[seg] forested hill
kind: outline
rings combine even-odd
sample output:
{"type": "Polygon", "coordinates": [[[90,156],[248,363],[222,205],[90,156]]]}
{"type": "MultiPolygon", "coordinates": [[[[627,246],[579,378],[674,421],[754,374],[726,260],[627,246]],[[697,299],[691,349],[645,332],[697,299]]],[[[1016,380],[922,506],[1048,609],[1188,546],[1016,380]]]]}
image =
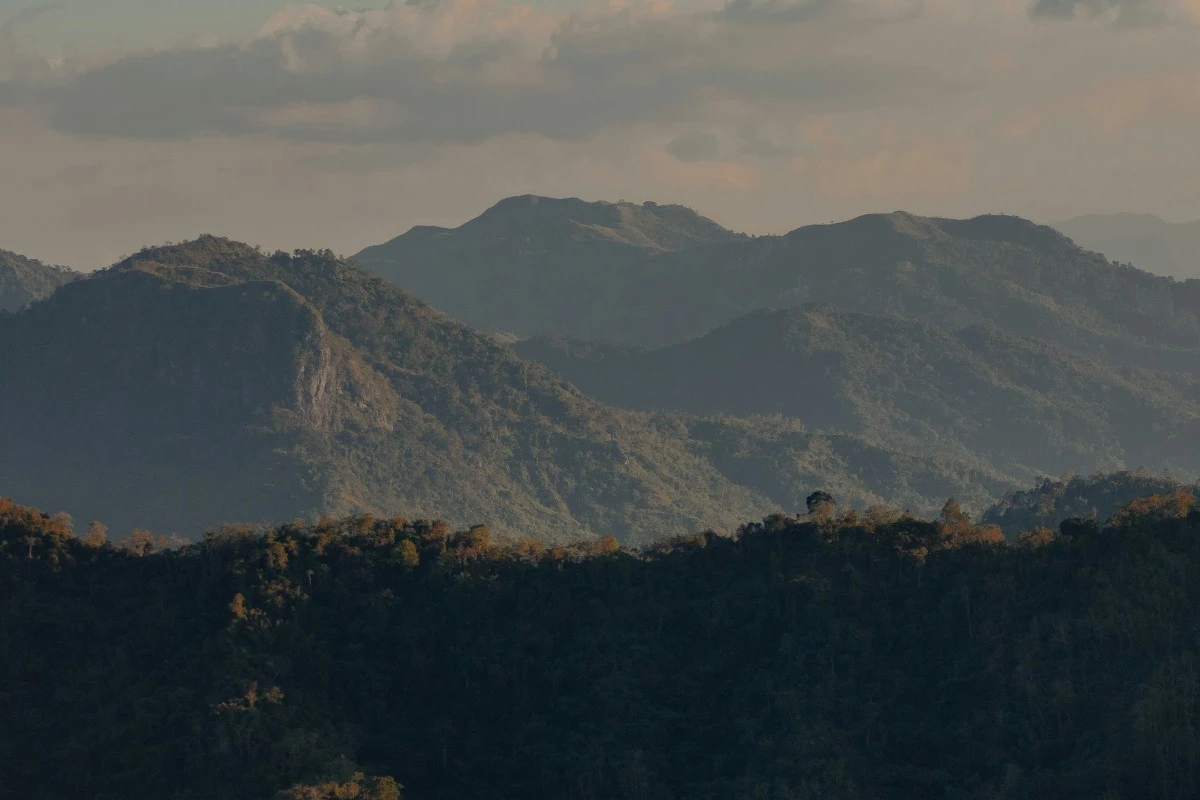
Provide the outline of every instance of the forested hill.
{"type": "Polygon", "coordinates": [[[546,369],[329,252],[265,253],[225,239],[205,237],[191,243],[148,249],[17,314],[0,318],[0,379],[22,390],[0,394],[0,424],[6,432],[0,456],[0,486],[6,494],[124,531],[134,527],[194,536],[224,521],[275,521],[356,512],[388,515],[399,511],[562,541],[613,534],[624,542],[708,528],[728,531],[741,520],[779,509],[796,509],[814,488],[830,488],[860,507],[887,502],[920,511],[935,510],[950,495],[980,510],[1022,481],[960,456],[929,458],[843,434],[826,435],[793,420],[649,415],[612,408],[583,394],[546,369]]]}
{"type": "Polygon", "coordinates": [[[157,552],[145,536],[112,547],[97,529],[78,539],[62,522],[0,500],[0,708],[0,798],[50,800],[268,800],[524,798],[531,800],[726,800],[730,798],[911,798],[1185,800],[1200,795],[1199,629],[1200,515],[1190,494],[1177,491],[1133,502],[1106,524],[1076,520],[1007,544],[948,504],[939,520],[844,514],[818,496],[806,518],[775,517],[742,528],[737,537],[684,536],[632,553],[605,541],[563,549],[528,540],[500,545],[483,528],[458,533],[442,525],[360,517],[266,530],[225,529],[181,550],[157,552]]]}
{"type": "Polygon", "coordinates": [[[1144,470],[1134,470],[1107,474],[1099,473],[1086,476],[1065,475],[1057,479],[1044,477],[1033,487],[1012,492],[982,514],[983,523],[998,525],[1005,533],[1016,536],[1020,531],[1030,531],[1040,528],[1056,529],[1064,519],[1079,518],[1101,522],[1110,518],[1121,507],[1138,498],[1184,491],[1195,494],[1200,493],[1200,486],[1186,484],[1177,478],[1144,470]]]}
{"type": "Polygon", "coordinates": [[[6,250],[0,250],[0,313],[19,310],[33,301],[46,297],[59,287],[78,278],[80,274],[63,267],[51,266],[6,250]]]}
{"type": "Polygon", "coordinates": [[[510,331],[524,334],[571,329],[577,325],[599,324],[620,310],[624,292],[637,283],[643,259],[654,254],[746,239],[685,207],[674,205],[592,202],[521,195],[503,200],[476,218],[455,229],[420,226],[386,243],[364,249],[352,259],[455,317],[486,330],[510,331]]]}
{"type": "Polygon", "coordinates": [[[754,312],[697,338],[655,350],[542,336],[514,344],[519,355],[547,364],[580,388],[605,402],[640,410],[676,410],[699,414],[781,414],[802,420],[814,429],[846,431],[910,454],[946,453],[977,460],[1025,484],[1039,476],[1152,465],[1192,477],[1200,472],[1200,461],[1192,444],[1200,435],[1200,410],[1194,380],[1115,366],[1044,343],[1008,334],[988,324],[954,330],[902,318],[845,313],[827,305],[810,305],[787,310],[754,312]]]}
{"type": "Polygon", "coordinates": [[[964,220],[923,218],[904,213],[870,215],[837,224],[802,227],[784,236],[679,238],[685,247],[580,251],[578,241],[540,235],[530,216],[551,227],[558,216],[556,201],[523,206],[523,222],[512,237],[475,222],[453,230],[415,232],[389,247],[367,249],[357,257],[369,268],[414,291],[471,324],[525,335],[551,334],[658,346],[703,334],[753,310],[826,302],[844,311],[904,316],[950,328],[988,322],[1006,331],[1115,361],[1189,371],[1200,370],[1200,284],[1183,284],[1118,264],[1079,248],[1057,231],[1019,218],[993,215],[964,220]]]}
{"type": "Polygon", "coordinates": [[[729,529],[738,520],[777,507],[760,492],[728,480],[674,428],[592,401],[540,366],[521,361],[509,350],[330,253],[265,254],[235,242],[206,236],[195,242],[147,250],[85,281],[76,282],[20,314],[0,318],[0,378],[21,390],[0,395],[0,424],[7,433],[0,457],[0,486],[11,495],[126,530],[133,526],[192,534],[224,521],[284,520],[330,512],[412,513],[557,538],[612,534],[632,540],[663,530],[729,529]]]}

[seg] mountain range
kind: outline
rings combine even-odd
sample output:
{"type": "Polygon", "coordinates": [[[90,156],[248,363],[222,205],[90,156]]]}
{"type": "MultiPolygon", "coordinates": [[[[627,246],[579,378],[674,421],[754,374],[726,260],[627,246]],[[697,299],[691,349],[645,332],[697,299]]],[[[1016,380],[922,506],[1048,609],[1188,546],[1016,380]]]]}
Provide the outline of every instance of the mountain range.
{"type": "Polygon", "coordinates": [[[239,243],[207,237],[190,243],[147,250],[95,276],[72,284],[23,313],[0,319],[0,376],[25,388],[0,398],[0,424],[8,434],[0,469],[4,492],[121,526],[182,527],[190,534],[225,520],[286,519],[348,509],[489,523],[501,531],[571,539],[592,532],[636,538],[639,531],[731,525],[770,506],[759,493],[734,485],[670,431],[660,431],[648,417],[608,409],[484,336],[328,253],[264,254],[239,243]]]}
{"type": "Polygon", "coordinates": [[[448,518],[457,524],[487,523],[499,532],[561,540],[608,534],[629,542],[645,541],[666,531],[724,529],[780,508],[801,507],[812,489],[828,485],[857,505],[891,500],[928,511],[950,493],[981,504],[1005,486],[1004,476],[946,459],[923,459],[840,433],[821,434],[794,420],[654,415],[617,409],[590,398],[541,366],[327,251],[268,254],[229,240],[207,237],[184,244],[148,249],[85,280],[72,283],[24,312],[0,318],[0,378],[23,389],[0,396],[0,428],[7,432],[0,473],[4,493],[124,529],[136,526],[194,535],[223,521],[288,519],[337,512],[448,518]]]}
{"type": "Polygon", "coordinates": [[[1082,216],[1054,224],[1055,228],[1061,231],[1083,247],[1103,253],[1107,256],[1159,275],[1171,276],[1180,279],[1200,279],[1200,221],[1181,223],[1169,223],[1154,215],[1122,213],[1116,214],[1082,216]]]}
{"type": "Polygon", "coordinates": [[[267,252],[218,237],[148,249],[86,278],[15,256],[6,260],[24,293],[0,319],[0,379],[21,389],[0,396],[0,494],[125,529],[140,527],[195,535],[224,521],[263,521],[348,513],[433,518],[558,541],[606,535],[634,545],[673,532],[729,528],[762,514],[800,509],[817,488],[856,508],[885,503],[929,514],[951,496],[977,512],[1044,475],[1145,466],[1191,480],[1200,468],[1191,450],[1200,417],[1200,286],[1149,274],[1082,249],[1053,229],[1008,216],[949,221],[893,212],[761,238],[734,233],[682,206],[522,197],[505,200],[457,229],[419,228],[347,261],[328,251],[267,252]]]}
{"type": "Polygon", "coordinates": [[[514,345],[523,357],[547,364],[590,395],[619,406],[648,411],[676,410],[694,414],[781,415],[802,420],[815,429],[845,431],[901,452],[925,456],[943,454],[990,467],[1020,483],[1067,471],[1115,470],[1128,465],[1154,464],[1194,475],[1200,468],[1193,444],[1200,432],[1200,388],[1190,377],[1116,366],[1039,341],[1015,336],[986,323],[953,329],[907,319],[840,311],[827,305],[750,313],[700,337],[657,350],[539,336],[514,345]]]}
{"type": "Polygon", "coordinates": [[[353,257],[372,271],[410,289],[470,325],[527,336],[546,334],[660,347],[700,335],[754,310],[827,302],[844,311],[909,318],[953,329],[988,322],[1001,330],[1119,363],[1190,372],[1200,368],[1200,283],[1182,283],[1115,263],[1099,254],[1082,249],[1056,230],[1014,217],[992,215],[963,220],[925,218],[903,213],[869,215],[841,223],[801,227],[783,236],[747,237],[720,231],[699,215],[683,216],[689,231],[702,230],[706,241],[680,236],[672,248],[659,241],[636,245],[627,230],[644,228],[665,207],[624,205],[618,215],[611,204],[555,201],[539,225],[530,221],[530,211],[548,205],[534,197],[502,202],[474,221],[452,230],[418,229],[353,257]],[[540,234],[562,247],[530,248],[540,234]],[[607,213],[608,226],[595,221],[607,213]]]}

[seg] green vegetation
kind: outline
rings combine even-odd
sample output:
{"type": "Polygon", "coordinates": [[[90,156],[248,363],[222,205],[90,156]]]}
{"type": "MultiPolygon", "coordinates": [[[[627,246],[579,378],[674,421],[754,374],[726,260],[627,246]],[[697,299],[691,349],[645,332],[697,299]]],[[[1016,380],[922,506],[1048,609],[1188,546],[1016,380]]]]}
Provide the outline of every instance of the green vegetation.
{"type": "Polygon", "coordinates": [[[951,493],[979,510],[1016,484],[1002,475],[953,457],[905,455],[853,437],[814,434],[795,421],[651,415],[613,409],[580,393],[543,367],[520,360],[511,348],[448,318],[411,295],[326,252],[264,253],[235,242],[206,236],[191,243],[154,248],[67,287],[22,313],[0,319],[0,371],[23,390],[0,395],[0,423],[8,433],[0,460],[0,487],[23,502],[64,510],[81,519],[99,519],[121,532],[137,527],[192,536],[223,521],[315,518],[322,514],[371,513],[386,517],[400,509],[462,525],[486,522],[500,532],[536,535],[549,540],[615,535],[628,544],[667,533],[733,529],[739,521],[781,509],[797,509],[816,484],[832,487],[861,507],[883,501],[930,513],[951,493]]]}
{"type": "Polygon", "coordinates": [[[1200,515],[1190,494],[1179,490],[1130,502],[1106,524],[1077,519],[1006,543],[995,526],[975,526],[952,500],[934,522],[877,509],[866,515],[840,511],[828,495],[812,493],[804,518],[777,516],[743,527],[735,538],[702,535],[669,539],[634,552],[607,539],[568,547],[496,538],[485,528],[456,531],[439,523],[358,517],[266,529],[228,527],[180,549],[159,551],[144,537],[110,544],[98,528],[77,539],[64,521],[0,500],[0,708],[0,798],[151,800],[509,798],[591,800],[911,797],[1184,800],[1200,794],[1197,577],[1200,573],[1200,515]]]}
{"type": "MultiPolygon", "coordinates": [[[[914,456],[951,458],[1010,485],[1069,470],[1111,470],[1149,464],[1188,476],[1200,475],[1200,456],[1192,445],[1200,435],[1200,404],[1190,376],[1119,367],[981,324],[955,330],[901,318],[877,317],[811,305],[789,310],[755,312],[694,340],[654,350],[540,337],[515,344],[518,354],[552,367],[572,383],[602,401],[631,409],[743,416],[777,414],[801,420],[814,431],[850,433],[881,448],[914,456]]],[[[885,495],[884,482],[867,482],[885,495]]],[[[964,496],[961,489],[939,494],[964,496]]]]}
{"type": "Polygon", "coordinates": [[[0,313],[18,311],[34,301],[42,299],[48,296],[61,286],[78,278],[80,274],[63,267],[46,265],[41,262],[4,250],[0,250],[0,313]]]}
{"type": "Polygon", "coordinates": [[[984,522],[997,525],[1010,534],[1042,528],[1056,528],[1064,520],[1074,518],[1102,522],[1116,513],[1119,508],[1138,498],[1156,495],[1166,495],[1182,490],[1196,492],[1198,488],[1185,486],[1179,479],[1143,470],[1107,474],[1099,473],[1088,476],[1064,475],[1060,479],[1042,478],[1033,488],[1009,493],[1003,500],[987,510],[982,517],[984,522]]]}
{"type": "Polygon", "coordinates": [[[662,424],[681,427],[694,443],[693,447],[734,483],[754,487],[766,494],[777,508],[802,509],[813,487],[821,486],[836,493],[845,504],[862,510],[874,505],[891,505],[922,514],[934,514],[949,495],[960,499],[971,508],[984,509],[1012,488],[1015,480],[978,461],[951,455],[919,456],[889,449],[854,434],[809,430],[796,419],[776,415],[743,417],[718,416],[692,417],[665,414],[658,417],[662,424]]]}
{"type": "Polygon", "coordinates": [[[0,486],[22,501],[64,508],[77,517],[101,519],[116,529],[145,528],[191,534],[226,520],[269,520],[355,512],[388,514],[402,508],[463,524],[487,522],[499,530],[569,538],[613,534],[632,542],[668,530],[729,529],[745,518],[775,508],[760,492],[730,482],[679,438],[659,429],[645,416],[614,410],[587,398],[546,370],[330,253],[265,254],[231,241],[206,237],[194,242],[147,250],[87,280],[76,282],[23,313],[0,319],[0,374],[18,376],[24,390],[0,396],[0,424],[11,433],[0,456],[0,486]]]}

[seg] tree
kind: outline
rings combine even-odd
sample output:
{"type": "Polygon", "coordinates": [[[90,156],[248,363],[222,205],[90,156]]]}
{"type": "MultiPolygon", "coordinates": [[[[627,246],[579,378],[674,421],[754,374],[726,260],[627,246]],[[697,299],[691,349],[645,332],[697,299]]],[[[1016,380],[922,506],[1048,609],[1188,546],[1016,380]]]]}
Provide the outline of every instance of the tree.
{"type": "Polygon", "coordinates": [[[810,494],[806,500],[806,505],[810,516],[821,522],[826,521],[832,517],[836,509],[836,502],[831,494],[818,490],[810,494]]]}
{"type": "Polygon", "coordinates": [[[107,541],[108,531],[107,527],[102,523],[98,521],[93,521],[88,524],[87,532],[82,542],[89,547],[96,548],[102,547],[107,541]]]}
{"type": "Polygon", "coordinates": [[[944,505],[939,516],[939,523],[944,534],[951,536],[960,536],[971,529],[971,519],[969,514],[964,511],[955,499],[949,498],[944,505]]]}

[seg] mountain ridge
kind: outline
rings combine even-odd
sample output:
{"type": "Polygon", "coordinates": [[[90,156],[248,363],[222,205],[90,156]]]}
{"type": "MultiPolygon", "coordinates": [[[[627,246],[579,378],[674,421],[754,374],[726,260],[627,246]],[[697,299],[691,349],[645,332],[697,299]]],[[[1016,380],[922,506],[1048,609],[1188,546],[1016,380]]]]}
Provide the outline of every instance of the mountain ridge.
{"type": "MultiPolygon", "coordinates": [[[[691,338],[758,308],[784,308],[812,302],[830,302],[848,311],[908,317],[952,328],[986,320],[1014,334],[1039,338],[1079,353],[1102,357],[1115,364],[1136,364],[1169,370],[1200,371],[1200,287],[1136,270],[1080,248],[1055,229],[1008,215],[986,215],[966,220],[921,217],[903,212],[864,215],[844,222],[799,227],[783,235],[721,238],[700,246],[671,249],[589,249],[585,259],[545,241],[527,253],[518,248],[490,251],[469,222],[421,241],[405,239],[403,252],[369,248],[354,258],[373,271],[406,286],[471,325],[524,336],[557,335],[661,347],[691,338]],[[571,270],[548,270],[549,263],[570,263],[571,270]]],[[[536,217],[544,203],[516,204],[536,217]]]]}

